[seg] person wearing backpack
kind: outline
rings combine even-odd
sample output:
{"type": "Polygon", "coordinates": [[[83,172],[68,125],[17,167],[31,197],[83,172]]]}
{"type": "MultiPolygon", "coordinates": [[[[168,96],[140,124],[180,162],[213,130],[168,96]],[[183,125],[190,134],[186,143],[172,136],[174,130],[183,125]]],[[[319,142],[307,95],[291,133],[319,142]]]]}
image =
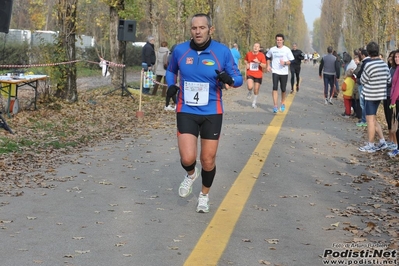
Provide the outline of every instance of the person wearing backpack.
{"type": "Polygon", "coordinates": [[[166,41],[162,41],[164,42],[161,42],[161,46],[158,51],[157,54],[157,59],[155,72],[156,78],[156,80],[152,94],[152,95],[156,95],[158,90],[159,86],[162,86],[162,97],[166,97],[166,91],[167,87],[163,85],[160,85],[161,81],[163,80],[166,74],[166,72],[165,63],[167,67],[166,61],[169,54],[168,44],[166,41]]]}

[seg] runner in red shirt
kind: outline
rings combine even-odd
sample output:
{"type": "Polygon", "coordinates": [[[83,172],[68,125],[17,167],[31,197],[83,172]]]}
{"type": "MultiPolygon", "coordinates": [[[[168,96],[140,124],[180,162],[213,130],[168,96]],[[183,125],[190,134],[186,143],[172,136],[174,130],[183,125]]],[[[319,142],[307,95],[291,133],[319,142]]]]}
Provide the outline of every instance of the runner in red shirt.
{"type": "Polygon", "coordinates": [[[252,108],[257,108],[256,101],[257,101],[257,97],[259,93],[259,89],[262,82],[263,74],[262,68],[266,66],[266,59],[264,53],[260,52],[260,43],[255,43],[252,51],[248,52],[245,57],[246,68],[247,80],[247,86],[248,90],[247,99],[252,99],[252,88],[254,92],[254,98],[252,104],[252,108]]]}

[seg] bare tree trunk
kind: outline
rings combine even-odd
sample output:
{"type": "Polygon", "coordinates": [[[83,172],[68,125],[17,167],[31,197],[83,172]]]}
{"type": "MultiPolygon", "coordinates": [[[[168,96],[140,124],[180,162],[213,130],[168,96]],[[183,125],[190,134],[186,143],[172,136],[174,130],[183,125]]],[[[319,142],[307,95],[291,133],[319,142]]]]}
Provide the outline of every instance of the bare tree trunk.
{"type": "Polygon", "coordinates": [[[159,37],[159,15],[158,4],[157,2],[149,1],[149,20],[151,27],[151,35],[155,37],[155,47],[160,47],[160,43],[161,41],[159,37]]]}
{"type": "MultiPolygon", "coordinates": [[[[74,63],[72,64],[68,64],[68,69],[67,76],[68,80],[67,84],[66,99],[71,102],[75,102],[78,101],[77,84],[77,73],[76,64],[74,63]]],[[[68,61],[75,61],[76,59],[76,49],[75,42],[76,38],[75,34],[70,34],[67,38],[66,49],[68,61]]]]}
{"type": "MultiPolygon", "coordinates": [[[[60,31],[58,39],[58,45],[61,60],[70,62],[76,60],[75,33],[76,35],[76,16],[77,0],[59,0],[58,20],[60,28],[60,31]]],[[[78,99],[76,79],[76,66],[74,62],[73,64],[60,65],[58,68],[60,73],[60,77],[58,81],[55,96],[71,102],[76,102],[78,99]]]]}
{"type": "MultiPolygon", "coordinates": [[[[125,42],[118,40],[118,34],[119,20],[120,18],[118,14],[118,10],[124,5],[124,0],[120,0],[117,7],[110,7],[110,51],[111,61],[118,64],[123,64],[123,58],[124,52],[126,48],[125,46],[125,42]]],[[[112,84],[115,89],[121,87],[122,81],[122,77],[123,69],[124,68],[110,65],[111,80],[112,84]]]]}
{"type": "MultiPolygon", "coordinates": [[[[183,18],[183,7],[184,5],[181,0],[177,0],[177,11],[178,9],[177,16],[177,25],[181,25],[184,23],[183,18]]],[[[178,29],[179,31],[176,37],[177,37],[176,43],[178,43],[184,41],[185,27],[182,27],[178,29]]]]}

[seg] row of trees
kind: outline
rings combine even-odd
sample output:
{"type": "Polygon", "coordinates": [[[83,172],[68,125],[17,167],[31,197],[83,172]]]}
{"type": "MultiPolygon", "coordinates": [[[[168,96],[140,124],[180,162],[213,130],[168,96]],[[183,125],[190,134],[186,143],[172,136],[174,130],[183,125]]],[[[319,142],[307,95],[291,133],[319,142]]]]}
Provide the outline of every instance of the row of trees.
{"type": "MultiPolygon", "coordinates": [[[[121,64],[126,43],[118,40],[117,32],[119,19],[137,20],[136,41],[145,41],[148,35],[156,36],[156,48],[161,41],[167,41],[170,45],[181,42],[190,38],[189,24],[191,16],[196,13],[208,13],[214,22],[215,30],[213,38],[229,46],[237,42],[243,54],[250,50],[254,42],[259,42],[266,48],[275,45],[274,37],[278,32],[285,35],[285,44],[290,47],[295,41],[300,49],[307,52],[317,51],[322,54],[330,44],[338,50],[340,49],[350,51],[364,45],[371,40],[377,41],[385,51],[392,48],[392,41],[396,42],[398,34],[398,13],[399,9],[397,0],[334,0],[320,1],[321,17],[313,23],[313,40],[311,44],[302,8],[303,4],[302,0],[78,0],[14,0],[11,28],[38,30],[52,30],[60,32],[57,53],[60,60],[75,60],[74,37],[79,34],[94,36],[96,40],[98,55],[114,62],[121,64]]],[[[77,100],[74,65],[61,66],[57,90],[57,96],[73,101],[77,100]]],[[[112,74],[112,82],[116,88],[121,85],[122,69],[116,67],[112,74]]]]}
{"type": "Polygon", "coordinates": [[[59,31],[57,12],[67,2],[76,7],[76,31],[80,34],[95,36],[98,45],[107,45],[110,40],[115,12],[117,19],[132,19],[138,21],[137,41],[145,41],[146,35],[154,35],[157,39],[157,44],[165,40],[171,44],[181,42],[189,38],[189,18],[195,13],[206,13],[210,15],[216,28],[214,38],[228,45],[233,42],[237,42],[244,52],[252,46],[254,42],[259,42],[266,47],[274,46],[274,35],[279,32],[286,34],[287,44],[294,42],[307,49],[311,49],[309,41],[307,27],[302,10],[302,0],[155,0],[84,0],[76,1],[68,0],[64,1],[56,0],[15,0],[12,19],[11,28],[38,30],[50,30],[59,31]]]}
{"type": "Polygon", "coordinates": [[[364,1],[352,0],[329,0],[327,1],[322,1],[321,10],[321,16],[313,23],[313,47],[318,50],[325,51],[327,46],[331,45],[338,51],[348,51],[350,54],[355,49],[363,47],[370,41],[375,41],[380,45],[381,53],[386,54],[392,50],[398,49],[399,31],[399,4],[398,0],[368,0],[364,1]]]}

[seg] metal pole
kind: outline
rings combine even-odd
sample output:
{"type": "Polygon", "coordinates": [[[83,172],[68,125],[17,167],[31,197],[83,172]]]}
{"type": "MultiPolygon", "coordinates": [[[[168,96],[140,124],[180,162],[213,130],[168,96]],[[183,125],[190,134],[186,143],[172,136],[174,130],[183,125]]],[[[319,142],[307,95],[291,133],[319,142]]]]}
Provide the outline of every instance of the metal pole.
{"type": "Polygon", "coordinates": [[[124,67],[123,65],[122,80],[122,85],[121,96],[123,96],[123,94],[126,88],[126,51],[127,49],[126,45],[126,41],[122,42],[124,43],[124,50],[123,59],[123,63],[124,67]]]}
{"type": "Polygon", "coordinates": [[[141,72],[140,85],[140,90],[139,105],[139,111],[141,111],[142,97],[143,81],[143,75],[144,71],[142,68],[141,72]]]}

